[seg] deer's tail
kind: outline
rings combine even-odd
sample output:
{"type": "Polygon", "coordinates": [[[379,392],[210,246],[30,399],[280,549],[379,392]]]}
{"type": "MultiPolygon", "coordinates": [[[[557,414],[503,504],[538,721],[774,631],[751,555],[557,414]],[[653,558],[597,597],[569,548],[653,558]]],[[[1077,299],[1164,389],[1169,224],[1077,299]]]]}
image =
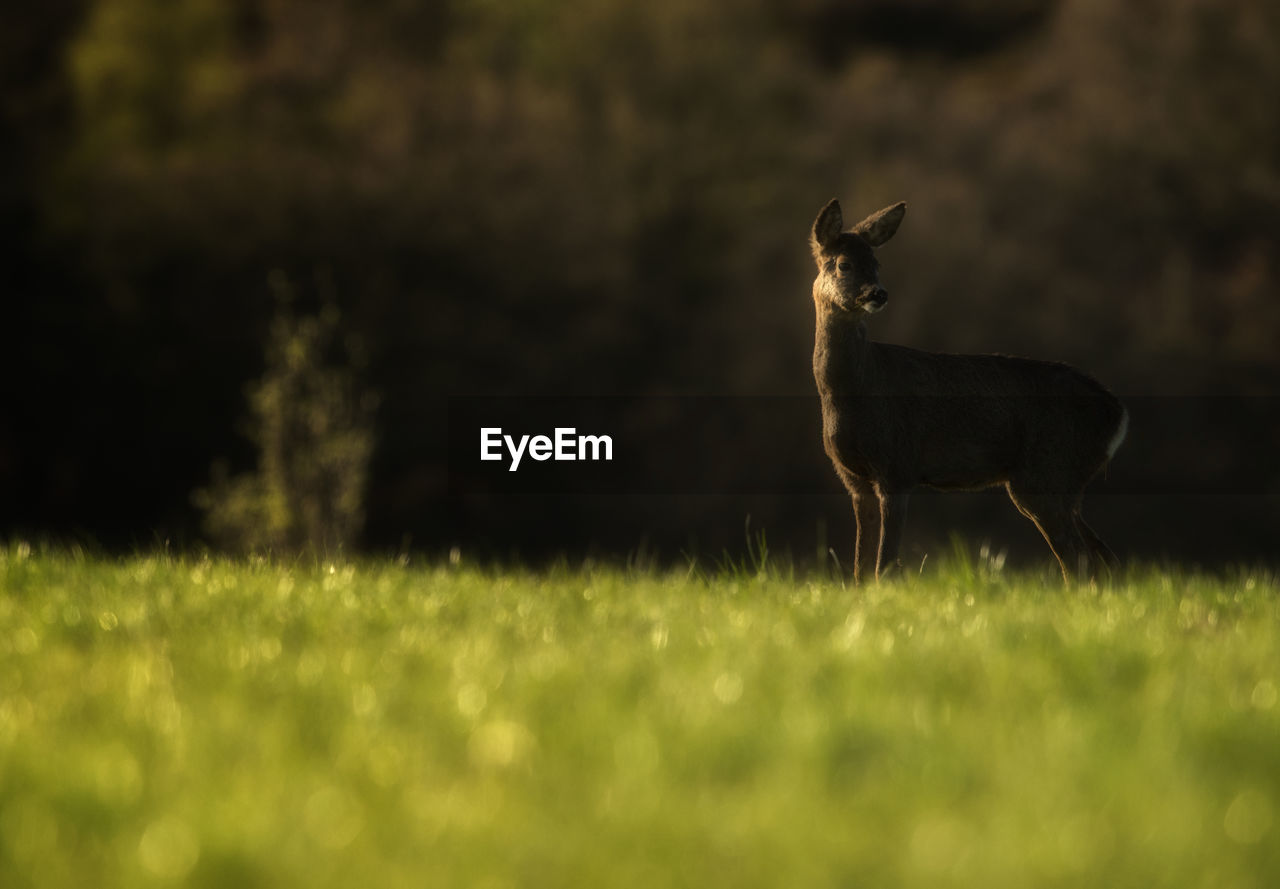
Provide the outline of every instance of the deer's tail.
{"type": "Polygon", "coordinates": [[[1128,430],[1129,420],[1129,415],[1127,409],[1122,406],[1120,418],[1114,431],[1106,447],[1106,458],[1108,462],[1112,459],[1114,455],[1124,441],[1128,430]]]}

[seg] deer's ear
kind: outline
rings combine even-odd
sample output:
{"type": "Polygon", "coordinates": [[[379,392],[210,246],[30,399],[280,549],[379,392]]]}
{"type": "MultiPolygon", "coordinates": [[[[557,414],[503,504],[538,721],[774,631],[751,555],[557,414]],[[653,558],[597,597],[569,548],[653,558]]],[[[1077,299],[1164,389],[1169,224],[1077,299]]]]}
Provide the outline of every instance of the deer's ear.
{"type": "Polygon", "coordinates": [[[893,237],[902,221],[905,213],[906,202],[899,202],[872,214],[855,226],[852,230],[861,236],[873,247],[878,247],[893,237]]]}
{"type": "Polygon", "coordinates": [[[811,247],[816,255],[823,249],[833,244],[843,230],[843,220],[842,213],[838,200],[832,198],[820,212],[814,223],[811,236],[811,247]]]}

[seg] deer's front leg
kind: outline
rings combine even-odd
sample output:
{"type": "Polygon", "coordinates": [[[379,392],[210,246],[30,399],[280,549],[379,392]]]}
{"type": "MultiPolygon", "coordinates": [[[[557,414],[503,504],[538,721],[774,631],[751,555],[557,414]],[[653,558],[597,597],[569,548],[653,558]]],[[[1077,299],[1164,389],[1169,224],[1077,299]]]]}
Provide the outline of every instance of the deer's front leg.
{"type": "Polygon", "coordinates": [[[853,576],[855,584],[874,578],[881,534],[879,501],[874,487],[867,481],[837,465],[838,473],[852,497],[856,524],[855,543],[853,558],[853,576]]]}
{"type": "Polygon", "coordinates": [[[901,567],[898,555],[907,513],[908,491],[894,491],[878,484],[875,489],[879,502],[881,533],[879,544],[879,553],[876,565],[876,577],[880,578],[901,567]]]}

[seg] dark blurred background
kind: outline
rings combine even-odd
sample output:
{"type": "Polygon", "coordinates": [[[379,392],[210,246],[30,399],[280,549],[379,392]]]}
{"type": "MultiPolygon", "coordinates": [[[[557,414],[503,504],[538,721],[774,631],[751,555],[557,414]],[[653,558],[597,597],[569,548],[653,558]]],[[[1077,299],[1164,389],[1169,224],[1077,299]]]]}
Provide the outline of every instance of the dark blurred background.
{"type": "MultiPolygon", "coordinates": [[[[290,456],[357,422],[366,438],[343,439],[360,500],[341,540],[374,552],[450,550],[486,557],[739,551],[759,531],[803,561],[832,546],[847,562],[853,515],[821,448],[812,379],[809,226],[825,200],[841,197],[849,221],[899,199],[911,205],[900,235],[882,251],[883,281],[894,297],[872,336],[926,349],[1017,353],[1073,362],[1107,382],[1133,411],[1129,441],[1088,501],[1092,523],[1121,555],[1205,562],[1276,561],[1280,484],[1273,458],[1280,443],[1280,259],[1280,7],[1271,0],[536,0],[51,0],[12,7],[0,36],[0,204],[3,233],[0,533],[121,548],[199,545],[218,536],[207,493],[220,475],[287,473],[290,456]],[[552,428],[562,415],[612,424],[618,447],[649,469],[593,487],[592,475],[510,489],[478,462],[478,414],[510,410],[552,428]],[[279,381],[308,338],[279,325],[312,317],[328,319],[320,361],[364,408],[324,410],[328,382],[313,382],[302,444],[282,431],[294,390],[279,381]]],[[[915,498],[906,556],[917,560],[953,530],[1044,561],[1048,551],[1000,493],[915,498]]],[[[239,520],[272,514],[271,487],[239,520]]]]}

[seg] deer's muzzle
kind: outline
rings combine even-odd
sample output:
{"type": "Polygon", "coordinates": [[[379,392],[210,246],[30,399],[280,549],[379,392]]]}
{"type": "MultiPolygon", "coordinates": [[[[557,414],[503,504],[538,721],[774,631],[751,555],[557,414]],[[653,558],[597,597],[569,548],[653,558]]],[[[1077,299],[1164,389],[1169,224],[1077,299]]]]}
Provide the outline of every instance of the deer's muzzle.
{"type": "Polygon", "coordinates": [[[888,298],[888,292],[881,287],[875,286],[863,291],[858,300],[858,305],[869,313],[876,313],[883,309],[887,302],[888,298]]]}

